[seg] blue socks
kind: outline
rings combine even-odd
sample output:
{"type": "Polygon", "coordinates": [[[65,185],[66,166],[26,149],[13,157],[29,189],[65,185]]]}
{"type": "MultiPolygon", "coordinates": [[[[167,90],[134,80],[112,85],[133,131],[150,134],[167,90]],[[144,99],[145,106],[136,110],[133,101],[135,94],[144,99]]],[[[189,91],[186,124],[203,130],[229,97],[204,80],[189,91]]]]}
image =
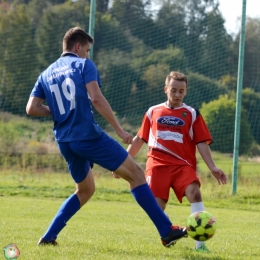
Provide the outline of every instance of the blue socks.
{"type": "MultiPolygon", "coordinates": [[[[161,237],[166,237],[171,230],[172,223],[159,206],[156,201],[148,185],[147,184],[143,184],[130,191],[137,202],[143,209],[147,214],[155,225],[161,237]]],[[[64,202],[57,213],[43,237],[47,241],[55,240],[61,230],[65,227],[67,222],[80,208],[80,202],[76,194],[74,194],[64,201],[64,202]]]]}
{"type": "Polygon", "coordinates": [[[55,240],[60,231],[65,227],[67,222],[80,208],[80,202],[76,194],[73,194],[63,202],[63,203],[46,232],[43,237],[45,239],[48,241],[55,240]]]}
{"type": "Polygon", "coordinates": [[[154,223],[161,237],[166,237],[169,233],[171,230],[172,223],[157,203],[148,185],[147,184],[143,184],[139,186],[138,186],[131,191],[131,192],[133,196],[137,202],[143,209],[154,223]]]}

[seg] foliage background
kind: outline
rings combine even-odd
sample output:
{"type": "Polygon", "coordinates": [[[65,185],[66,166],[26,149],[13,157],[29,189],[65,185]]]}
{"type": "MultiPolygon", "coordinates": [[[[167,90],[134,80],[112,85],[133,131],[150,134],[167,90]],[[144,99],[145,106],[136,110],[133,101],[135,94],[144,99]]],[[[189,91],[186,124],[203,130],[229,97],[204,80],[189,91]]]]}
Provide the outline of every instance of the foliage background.
{"type": "MultiPolygon", "coordinates": [[[[228,34],[224,26],[224,20],[218,8],[218,0],[162,0],[159,4],[154,0],[96,0],[97,5],[94,38],[94,60],[100,72],[102,83],[102,91],[110,103],[114,111],[122,122],[128,124],[133,134],[140,124],[143,115],[150,106],[166,101],[163,91],[165,77],[174,69],[187,74],[189,81],[188,94],[183,102],[200,110],[209,126],[215,141],[212,146],[213,150],[225,153],[233,153],[236,93],[240,33],[233,35],[228,34]],[[157,9],[152,8],[156,2],[157,9]]],[[[25,107],[32,88],[40,72],[59,57],[62,51],[62,39],[66,30],[73,26],[80,26],[87,31],[89,26],[90,0],[73,1],[69,0],[12,0],[6,1],[0,0],[0,131],[2,135],[0,142],[1,151],[8,154],[23,153],[35,150],[39,153],[52,153],[53,139],[48,136],[48,140],[40,134],[45,130],[38,130],[30,135],[30,124],[19,126],[20,122],[10,123],[11,115],[18,115],[25,118],[25,107]],[[41,146],[36,142],[45,142],[41,146]]],[[[240,143],[240,154],[252,157],[260,155],[260,105],[259,67],[260,55],[259,47],[260,35],[260,19],[247,17],[246,24],[245,60],[244,67],[240,143]]],[[[96,119],[101,126],[106,128],[106,122],[96,113],[96,119]]],[[[40,120],[50,122],[50,118],[45,118],[40,120]]]]}

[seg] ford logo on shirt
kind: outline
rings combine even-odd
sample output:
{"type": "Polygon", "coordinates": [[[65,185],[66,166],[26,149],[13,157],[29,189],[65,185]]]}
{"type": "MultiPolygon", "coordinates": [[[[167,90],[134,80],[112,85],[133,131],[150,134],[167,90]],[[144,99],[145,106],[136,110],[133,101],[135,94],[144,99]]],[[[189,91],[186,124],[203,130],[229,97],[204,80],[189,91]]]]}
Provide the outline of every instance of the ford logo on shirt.
{"type": "Polygon", "coordinates": [[[181,119],[176,117],[168,116],[164,116],[166,117],[161,117],[157,119],[157,122],[160,124],[171,126],[181,126],[185,125],[185,122],[181,119]]]}

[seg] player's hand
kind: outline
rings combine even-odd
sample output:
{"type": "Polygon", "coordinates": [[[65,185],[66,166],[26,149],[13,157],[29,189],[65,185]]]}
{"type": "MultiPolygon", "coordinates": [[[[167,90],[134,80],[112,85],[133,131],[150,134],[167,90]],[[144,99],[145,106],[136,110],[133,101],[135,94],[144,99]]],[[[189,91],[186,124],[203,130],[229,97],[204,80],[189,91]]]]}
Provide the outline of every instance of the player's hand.
{"type": "Polygon", "coordinates": [[[112,175],[115,176],[113,177],[118,179],[121,178],[119,175],[114,172],[112,172],[112,175]]]}
{"type": "Polygon", "coordinates": [[[133,138],[133,136],[129,133],[123,130],[119,132],[117,132],[117,135],[122,139],[123,143],[128,144],[132,144],[133,138]]]}
{"type": "Polygon", "coordinates": [[[227,180],[227,177],[225,173],[220,169],[216,167],[215,167],[212,169],[211,170],[212,175],[216,178],[219,184],[219,185],[224,184],[226,184],[227,180]]]}

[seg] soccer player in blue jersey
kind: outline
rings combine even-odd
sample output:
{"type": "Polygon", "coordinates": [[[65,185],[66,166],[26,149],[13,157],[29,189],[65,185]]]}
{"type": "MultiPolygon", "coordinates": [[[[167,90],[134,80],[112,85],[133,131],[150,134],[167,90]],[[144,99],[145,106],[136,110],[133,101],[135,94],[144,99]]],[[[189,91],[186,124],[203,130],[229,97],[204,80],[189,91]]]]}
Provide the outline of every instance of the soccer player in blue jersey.
{"type": "Polygon", "coordinates": [[[78,26],[68,30],[63,39],[63,54],[44,71],[39,76],[29,98],[26,108],[27,114],[31,116],[52,116],[54,123],[53,131],[61,153],[67,162],[68,168],[76,186],[76,192],[64,201],[46,232],[39,240],[38,245],[57,245],[56,239],[61,230],[65,227],[67,222],[91,197],[96,189],[90,164],[95,163],[106,169],[114,172],[129,182],[132,195],[154,223],[161,237],[162,244],[167,247],[174,245],[177,240],[183,237],[187,237],[186,229],[178,226],[173,226],[168,218],[158,205],[146,181],[143,171],[128,154],[122,146],[103,131],[93,118],[92,105],[104,117],[124,143],[132,144],[132,137],[128,132],[124,131],[113,113],[112,109],[100,90],[101,84],[98,71],[94,63],[87,58],[94,39],[78,26]],[[46,101],[47,105],[42,104],[46,101]]]}

